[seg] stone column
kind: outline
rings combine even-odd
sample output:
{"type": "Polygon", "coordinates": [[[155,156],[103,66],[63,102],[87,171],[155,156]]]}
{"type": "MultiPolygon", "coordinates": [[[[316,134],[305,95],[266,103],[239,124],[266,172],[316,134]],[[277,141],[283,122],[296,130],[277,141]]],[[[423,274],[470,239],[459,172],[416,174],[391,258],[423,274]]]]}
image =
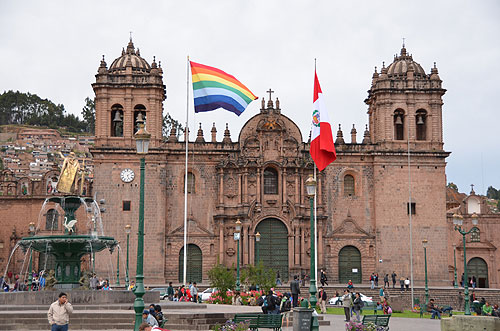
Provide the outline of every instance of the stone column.
{"type": "Polygon", "coordinates": [[[261,172],[259,167],[257,170],[257,198],[256,196],[257,203],[261,203],[262,199],[261,198],[261,172]]]}
{"type": "Polygon", "coordinates": [[[219,223],[219,262],[220,264],[224,264],[224,244],[225,240],[224,235],[224,225],[223,220],[220,220],[219,223]]]}
{"type": "Polygon", "coordinates": [[[243,256],[242,260],[242,264],[244,265],[248,264],[248,251],[247,247],[248,239],[248,226],[244,225],[242,228],[241,248],[242,252],[242,256],[243,256]]]}
{"type": "Polygon", "coordinates": [[[318,218],[317,226],[318,234],[317,232],[318,238],[318,248],[317,246],[318,254],[318,265],[319,263],[318,270],[319,268],[323,268],[325,267],[323,255],[324,250],[323,243],[323,221],[319,219],[318,218]]]}
{"type": "Polygon", "coordinates": [[[238,176],[238,200],[240,204],[243,202],[242,191],[242,175],[241,172],[238,176]]]}
{"type": "Polygon", "coordinates": [[[223,175],[224,177],[223,169],[219,169],[219,176],[220,180],[219,181],[219,204],[221,204],[222,205],[224,201],[223,200],[224,191],[223,188],[223,175]]]}

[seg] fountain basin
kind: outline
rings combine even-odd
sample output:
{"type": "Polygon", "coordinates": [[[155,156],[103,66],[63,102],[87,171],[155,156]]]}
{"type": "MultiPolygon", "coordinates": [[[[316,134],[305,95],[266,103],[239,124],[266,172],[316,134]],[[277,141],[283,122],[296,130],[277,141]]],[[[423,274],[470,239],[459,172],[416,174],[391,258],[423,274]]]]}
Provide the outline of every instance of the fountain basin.
{"type": "Polygon", "coordinates": [[[84,255],[99,252],[106,248],[113,252],[118,243],[114,238],[104,236],[80,235],[48,235],[46,236],[36,236],[23,238],[19,241],[19,245],[25,253],[30,248],[36,251],[53,255],[55,258],[56,266],[55,275],[57,282],[56,287],[62,289],[66,289],[78,287],[81,274],[81,257],[84,255]]]}

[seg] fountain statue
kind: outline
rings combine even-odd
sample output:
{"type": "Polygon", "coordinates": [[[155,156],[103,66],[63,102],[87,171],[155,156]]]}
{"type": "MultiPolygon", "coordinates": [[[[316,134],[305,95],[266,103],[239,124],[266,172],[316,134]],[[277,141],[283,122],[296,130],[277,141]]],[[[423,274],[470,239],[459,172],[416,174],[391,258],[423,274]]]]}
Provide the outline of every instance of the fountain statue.
{"type": "MultiPolygon", "coordinates": [[[[79,287],[82,275],[81,266],[81,258],[87,254],[92,254],[107,249],[112,253],[118,242],[113,238],[105,235],[101,232],[99,236],[98,223],[101,219],[99,206],[95,200],[91,198],[79,196],[77,184],[80,175],[83,183],[84,170],[80,168],[79,163],[74,154],[70,153],[64,160],[63,166],[58,181],[57,190],[65,195],[49,197],[44,204],[51,202],[58,204],[64,212],[64,234],[34,235],[23,238],[19,241],[19,245],[26,253],[29,249],[39,252],[52,255],[55,259],[55,287],[61,289],[68,289],[79,287]],[[81,206],[89,221],[79,226],[79,232],[76,226],[78,222],[75,215],[77,211],[81,206]],[[88,224],[87,229],[83,229],[85,224],[88,224]]],[[[43,213],[43,208],[40,213],[43,213]]]]}

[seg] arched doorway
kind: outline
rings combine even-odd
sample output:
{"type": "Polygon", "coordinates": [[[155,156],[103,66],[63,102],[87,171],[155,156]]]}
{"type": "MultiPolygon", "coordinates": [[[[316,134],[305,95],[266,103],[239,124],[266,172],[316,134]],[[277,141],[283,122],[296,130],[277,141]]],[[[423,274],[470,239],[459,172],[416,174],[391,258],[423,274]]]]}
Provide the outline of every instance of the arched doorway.
{"type": "MultiPolygon", "coordinates": [[[[186,282],[195,282],[200,283],[202,280],[202,251],[197,245],[193,244],[187,244],[187,265],[186,282]]],[[[179,277],[179,281],[182,285],[183,280],[184,252],[184,247],[182,247],[179,253],[179,271],[178,273],[179,277]]]]}
{"type": "Polygon", "coordinates": [[[356,247],[352,246],[345,246],[340,250],[339,255],[339,283],[347,283],[350,279],[354,283],[362,283],[361,257],[360,251],[356,247]]]}
{"type": "Polygon", "coordinates": [[[488,280],[488,267],[486,262],[482,258],[477,257],[470,259],[467,265],[468,277],[470,281],[474,275],[476,279],[476,287],[481,288],[485,288],[489,287],[488,280]]]}
{"type": "Polygon", "coordinates": [[[281,281],[288,281],[289,275],[288,250],[288,232],[285,224],[278,219],[270,218],[260,222],[256,228],[255,232],[259,232],[261,236],[260,242],[256,245],[255,264],[260,260],[267,267],[271,267],[276,273],[279,269],[281,281]]]}

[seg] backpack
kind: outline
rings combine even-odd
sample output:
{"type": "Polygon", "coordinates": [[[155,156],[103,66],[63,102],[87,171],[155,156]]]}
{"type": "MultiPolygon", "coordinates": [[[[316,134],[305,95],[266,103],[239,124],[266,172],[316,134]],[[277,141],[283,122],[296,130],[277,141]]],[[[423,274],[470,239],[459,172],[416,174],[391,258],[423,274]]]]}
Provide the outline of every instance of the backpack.
{"type": "Polygon", "coordinates": [[[288,298],[287,300],[283,302],[281,309],[281,312],[286,312],[291,310],[291,302],[288,298]]]}
{"type": "Polygon", "coordinates": [[[268,310],[272,310],[271,311],[275,309],[275,301],[273,296],[268,295],[264,303],[268,310]]]}

